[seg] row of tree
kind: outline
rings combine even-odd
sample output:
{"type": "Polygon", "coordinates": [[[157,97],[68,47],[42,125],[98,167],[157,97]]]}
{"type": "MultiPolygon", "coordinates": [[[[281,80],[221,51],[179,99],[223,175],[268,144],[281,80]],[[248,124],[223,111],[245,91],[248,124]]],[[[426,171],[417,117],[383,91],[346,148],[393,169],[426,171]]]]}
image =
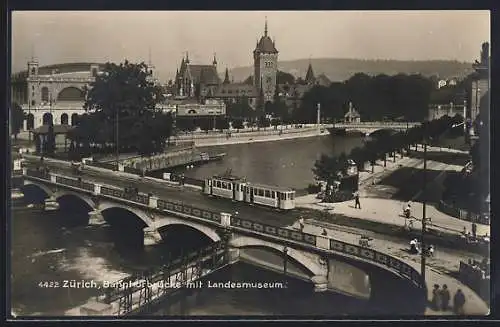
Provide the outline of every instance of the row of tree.
{"type": "Polygon", "coordinates": [[[452,117],[444,116],[439,119],[421,124],[423,125],[413,127],[404,132],[393,132],[385,131],[377,136],[366,142],[363,147],[357,147],[351,150],[350,154],[342,153],[339,156],[322,154],[314,164],[313,172],[317,179],[325,181],[330,185],[341,177],[346,171],[349,159],[353,160],[358,167],[358,171],[363,171],[366,162],[371,164],[372,174],[377,160],[383,160],[385,168],[388,156],[396,160],[396,154],[404,155],[404,150],[408,151],[411,145],[415,145],[422,142],[424,139],[431,144],[438,142],[439,138],[443,133],[462,121],[462,117],[458,116],[452,117]]]}
{"type": "MultiPolygon", "coordinates": [[[[463,105],[464,99],[470,103],[470,96],[471,84],[474,77],[471,75],[453,86],[447,86],[437,90],[435,80],[416,74],[409,75],[401,74],[390,76],[383,74],[372,76],[362,73],[357,73],[344,82],[333,82],[328,86],[314,85],[297,101],[301,96],[294,88],[289,86],[288,99],[293,101],[285,101],[287,96],[276,92],[273,103],[257,104],[257,109],[253,110],[248,103],[248,99],[244,99],[228,106],[228,116],[233,117],[243,117],[250,119],[264,113],[272,114],[285,121],[294,122],[307,122],[312,123],[316,121],[316,113],[317,103],[321,105],[322,120],[335,121],[343,118],[351,101],[364,120],[369,121],[392,120],[403,119],[409,121],[421,121],[428,116],[428,109],[431,104],[448,104],[452,102],[459,105],[463,105]]],[[[278,71],[278,84],[297,84],[292,75],[278,71]]]]}

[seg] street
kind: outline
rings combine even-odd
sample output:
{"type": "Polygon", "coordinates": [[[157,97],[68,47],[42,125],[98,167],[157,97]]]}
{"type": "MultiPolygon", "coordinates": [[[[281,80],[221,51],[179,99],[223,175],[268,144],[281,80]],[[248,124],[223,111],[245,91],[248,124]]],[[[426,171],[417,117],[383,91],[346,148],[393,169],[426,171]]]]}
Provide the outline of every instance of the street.
{"type": "MultiPolygon", "coordinates": [[[[116,177],[114,172],[104,170],[101,172],[90,171],[84,168],[82,176],[83,180],[106,184],[119,187],[138,187],[139,192],[147,193],[151,192],[161,198],[172,201],[177,201],[202,209],[214,211],[227,212],[233,214],[238,211],[238,217],[274,226],[282,227],[290,224],[297,220],[299,215],[297,211],[280,212],[271,208],[260,207],[233,201],[227,199],[213,198],[203,194],[198,190],[194,190],[188,187],[184,187],[168,186],[143,179],[139,181],[131,179],[127,180],[122,177],[116,177]]],[[[49,165],[52,172],[76,177],[73,170],[69,165],[60,163],[54,164],[49,165]]]]}

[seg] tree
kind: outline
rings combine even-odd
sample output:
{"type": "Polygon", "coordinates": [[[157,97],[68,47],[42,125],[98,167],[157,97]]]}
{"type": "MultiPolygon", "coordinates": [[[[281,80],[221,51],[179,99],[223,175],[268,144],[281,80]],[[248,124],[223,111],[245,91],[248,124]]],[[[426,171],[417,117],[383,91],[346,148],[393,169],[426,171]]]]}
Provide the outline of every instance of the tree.
{"type": "Polygon", "coordinates": [[[369,141],[365,143],[364,152],[365,150],[366,159],[370,162],[371,166],[371,172],[374,173],[374,167],[378,158],[378,154],[377,145],[375,141],[369,141]]]}
{"type": "Polygon", "coordinates": [[[352,149],[349,155],[349,158],[353,160],[357,165],[358,171],[363,171],[366,160],[367,154],[366,156],[366,151],[361,147],[354,147],[356,148],[352,149]]]}
{"type": "Polygon", "coordinates": [[[24,120],[26,119],[26,115],[23,110],[21,106],[17,103],[13,103],[11,107],[11,122],[10,120],[11,128],[11,134],[15,136],[14,137],[17,141],[17,137],[21,130],[23,126],[24,120]]]}
{"type": "Polygon", "coordinates": [[[292,74],[288,73],[278,70],[277,73],[276,77],[277,81],[276,83],[279,84],[286,84],[293,85],[295,82],[295,78],[292,74]]]}
{"type": "Polygon", "coordinates": [[[324,154],[321,154],[320,158],[314,162],[313,172],[317,179],[325,181],[330,185],[336,177],[339,170],[338,158],[333,156],[329,156],[324,154]]]}
{"type": "Polygon", "coordinates": [[[86,124],[78,124],[75,134],[82,140],[91,140],[106,143],[116,143],[116,130],[118,126],[118,135],[121,149],[144,149],[145,143],[151,144],[145,154],[150,151],[161,151],[172,132],[173,121],[169,115],[164,115],[156,106],[164,100],[163,90],[159,85],[155,85],[151,77],[151,73],[144,63],[134,64],[127,61],[118,65],[113,63],[105,64],[102,74],[98,75],[90,87],[85,89],[86,97],[84,108],[88,115],[86,124]],[[96,138],[96,127],[106,130],[96,138]]]}

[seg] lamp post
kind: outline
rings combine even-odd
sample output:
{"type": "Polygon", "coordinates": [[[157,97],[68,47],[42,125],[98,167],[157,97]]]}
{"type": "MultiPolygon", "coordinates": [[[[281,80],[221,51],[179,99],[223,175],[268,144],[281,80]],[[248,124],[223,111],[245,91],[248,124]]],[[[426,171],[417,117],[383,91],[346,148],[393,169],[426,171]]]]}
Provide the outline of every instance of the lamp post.
{"type": "Polygon", "coordinates": [[[118,108],[115,107],[115,139],[116,147],[115,152],[116,150],[115,156],[116,154],[116,168],[118,172],[119,170],[119,123],[118,121],[119,117],[118,108]]]}
{"type": "Polygon", "coordinates": [[[287,263],[288,259],[287,256],[288,248],[285,246],[283,249],[283,253],[284,259],[283,257],[284,263],[284,268],[283,273],[284,271],[284,276],[288,275],[287,274],[287,263]]]}
{"type": "Polygon", "coordinates": [[[423,127],[423,137],[424,135],[423,144],[424,148],[423,157],[424,162],[423,165],[423,188],[422,192],[423,198],[422,218],[421,241],[421,274],[423,282],[425,283],[426,254],[425,238],[427,217],[426,217],[427,185],[427,127],[425,124],[423,127]]]}

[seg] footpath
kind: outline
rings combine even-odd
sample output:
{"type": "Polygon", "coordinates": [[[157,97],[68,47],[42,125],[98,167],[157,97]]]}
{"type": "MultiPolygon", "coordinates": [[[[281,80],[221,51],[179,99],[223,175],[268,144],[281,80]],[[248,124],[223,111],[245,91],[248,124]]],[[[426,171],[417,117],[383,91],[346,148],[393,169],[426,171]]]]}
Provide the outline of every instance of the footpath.
{"type": "MultiPolygon", "coordinates": [[[[487,315],[489,312],[489,308],[485,302],[470,288],[454,278],[444,273],[433,267],[433,265],[446,265],[450,267],[455,266],[460,259],[466,259],[470,256],[457,257],[457,255],[445,252],[437,251],[434,257],[428,259],[428,263],[426,271],[426,281],[428,292],[428,300],[431,301],[433,285],[437,284],[441,286],[445,284],[447,285],[452,297],[458,289],[461,289],[467,299],[464,308],[464,315],[487,315]]],[[[371,242],[371,248],[384,253],[392,255],[402,260],[410,265],[418,271],[420,271],[420,256],[406,253],[404,248],[408,248],[409,244],[377,238],[374,238],[371,242]]],[[[340,230],[333,225],[323,224],[320,226],[313,221],[305,220],[304,225],[304,232],[317,235],[321,235],[324,228],[327,232],[327,236],[346,242],[357,245],[361,235],[354,232],[348,232],[340,230]]],[[[436,311],[428,307],[424,315],[456,315],[451,311],[436,311]]],[[[293,228],[298,228],[298,222],[289,227],[293,228]]]]}
{"type": "MultiPolygon", "coordinates": [[[[419,202],[413,202],[420,192],[416,194],[410,199],[403,201],[387,198],[382,198],[373,194],[370,189],[374,184],[378,184],[381,180],[403,167],[423,168],[423,159],[397,156],[395,163],[391,157],[386,161],[386,168],[379,162],[375,165],[373,175],[370,168],[366,171],[359,172],[359,187],[361,209],[355,209],[353,200],[334,203],[322,203],[320,199],[317,199],[315,193],[296,198],[296,207],[314,209],[330,213],[343,215],[351,218],[371,221],[395,226],[404,227],[406,222],[402,212],[408,200],[412,200],[412,210],[414,218],[413,229],[421,229],[421,218],[423,204],[419,202]]],[[[442,212],[431,204],[426,205],[426,216],[431,219],[429,227],[444,233],[458,234],[462,233],[465,227],[467,231],[471,231],[471,222],[459,219],[442,212]]],[[[433,162],[428,160],[428,169],[461,171],[462,166],[433,162]]],[[[491,235],[489,225],[477,224],[477,235],[491,235]]],[[[433,147],[428,147],[429,152],[433,151],[457,153],[457,150],[433,147]]],[[[418,147],[418,151],[422,151],[422,147],[418,147]]]]}

